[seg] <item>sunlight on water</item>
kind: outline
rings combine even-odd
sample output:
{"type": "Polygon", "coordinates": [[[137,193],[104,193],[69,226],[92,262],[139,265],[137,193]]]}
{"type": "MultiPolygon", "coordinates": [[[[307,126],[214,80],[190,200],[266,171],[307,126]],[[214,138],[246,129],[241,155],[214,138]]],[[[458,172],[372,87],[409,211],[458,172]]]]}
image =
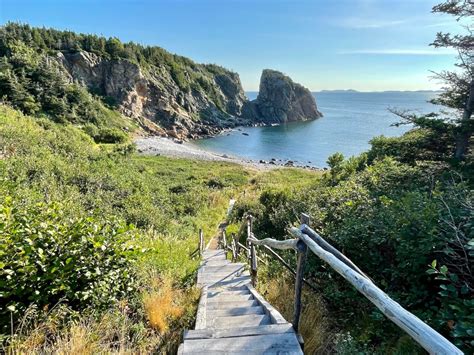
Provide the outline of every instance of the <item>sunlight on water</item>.
{"type": "MultiPolygon", "coordinates": [[[[399,136],[408,130],[409,126],[394,127],[390,125],[399,121],[398,117],[388,111],[388,108],[407,109],[422,113],[437,111],[438,107],[428,102],[436,94],[428,92],[343,93],[328,92],[315,94],[319,110],[325,115],[321,119],[309,122],[298,122],[280,126],[270,127],[244,127],[225,133],[213,138],[200,140],[193,142],[200,147],[214,152],[258,160],[269,160],[273,158],[277,159],[294,161],[300,165],[310,165],[320,167],[326,166],[327,157],[335,152],[340,152],[347,156],[356,155],[368,149],[370,139],[378,135],[393,136],[399,136]]],[[[247,93],[248,97],[252,99],[256,97],[256,93],[247,93]]]]}

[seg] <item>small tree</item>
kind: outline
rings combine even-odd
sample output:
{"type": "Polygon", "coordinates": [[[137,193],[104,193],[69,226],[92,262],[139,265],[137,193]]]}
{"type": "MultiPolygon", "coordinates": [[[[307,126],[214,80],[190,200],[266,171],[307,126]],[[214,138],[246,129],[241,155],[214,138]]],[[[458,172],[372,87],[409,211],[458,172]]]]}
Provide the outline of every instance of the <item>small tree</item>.
{"type": "Polygon", "coordinates": [[[472,23],[469,23],[474,15],[474,5],[471,0],[448,0],[433,7],[433,12],[449,14],[455,16],[458,21],[468,19],[468,25],[463,25],[467,33],[463,35],[453,35],[449,33],[438,32],[436,38],[431,45],[437,48],[454,48],[458,53],[456,66],[461,70],[456,72],[452,71],[444,71],[436,74],[446,85],[445,91],[433,102],[461,111],[460,117],[456,120],[455,135],[455,150],[454,154],[455,158],[460,160],[464,159],[469,149],[469,143],[474,131],[474,122],[473,118],[474,106],[474,36],[472,23]]]}

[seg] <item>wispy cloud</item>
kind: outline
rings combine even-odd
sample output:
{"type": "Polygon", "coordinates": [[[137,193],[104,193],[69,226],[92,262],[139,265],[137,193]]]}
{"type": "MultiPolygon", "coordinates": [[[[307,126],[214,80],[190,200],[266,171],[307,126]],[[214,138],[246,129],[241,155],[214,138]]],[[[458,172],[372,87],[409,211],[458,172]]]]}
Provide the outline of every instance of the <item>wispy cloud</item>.
{"type": "Polygon", "coordinates": [[[440,22],[427,24],[423,27],[429,28],[438,27],[444,27],[456,25],[457,27],[458,23],[455,21],[442,21],[444,22],[440,22]]]}
{"type": "Polygon", "coordinates": [[[410,48],[408,49],[366,49],[354,50],[342,51],[338,53],[341,54],[347,55],[354,54],[380,55],[406,55],[427,56],[448,55],[452,55],[456,54],[456,51],[449,49],[416,49],[410,48]]]}
{"type": "Polygon", "coordinates": [[[408,22],[407,20],[377,20],[362,18],[347,18],[338,24],[342,27],[350,28],[355,29],[376,29],[396,26],[404,24],[408,22]]]}

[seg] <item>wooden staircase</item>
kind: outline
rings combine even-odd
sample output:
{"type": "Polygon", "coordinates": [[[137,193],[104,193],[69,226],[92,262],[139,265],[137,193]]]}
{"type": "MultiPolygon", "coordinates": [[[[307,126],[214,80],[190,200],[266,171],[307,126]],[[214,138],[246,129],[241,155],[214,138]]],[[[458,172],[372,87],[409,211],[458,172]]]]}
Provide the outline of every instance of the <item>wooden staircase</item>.
{"type": "Polygon", "coordinates": [[[179,354],[303,354],[292,325],[285,320],[276,309],[271,306],[251,285],[251,278],[243,263],[230,263],[226,258],[224,250],[205,250],[203,254],[202,262],[198,272],[198,285],[202,287],[202,292],[197,315],[196,325],[194,330],[185,331],[184,340],[178,351],[179,354]]]}

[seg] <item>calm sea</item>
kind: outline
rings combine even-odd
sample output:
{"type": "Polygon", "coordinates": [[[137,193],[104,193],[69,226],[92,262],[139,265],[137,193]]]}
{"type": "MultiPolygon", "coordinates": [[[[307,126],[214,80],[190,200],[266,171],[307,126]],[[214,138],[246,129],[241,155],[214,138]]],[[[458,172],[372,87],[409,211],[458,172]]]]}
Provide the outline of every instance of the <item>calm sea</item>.
{"type": "MultiPolygon", "coordinates": [[[[347,157],[366,151],[370,147],[369,142],[373,137],[381,135],[390,136],[398,136],[409,130],[408,126],[395,127],[390,125],[399,121],[397,117],[388,111],[389,108],[406,109],[422,113],[438,111],[438,107],[427,102],[437,94],[430,92],[383,92],[371,93],[349,92],[323,92],[314,93],[318,106],[324,117],[314,121],[290,123],[285,125],[270,127],[244,127],[225,133],[213,138],[198,140],[192,143],[204,149],[223,154],[258,160],[269,160],[273,158],[283,160],[291,160],[300,165],[309,165],[319,167],[324,167],[328,156],[336,152],[341,152],[347,157]]],[[[251,99],[255,98],[258,93],[250,92],[246,94],[251,99]]]]}

